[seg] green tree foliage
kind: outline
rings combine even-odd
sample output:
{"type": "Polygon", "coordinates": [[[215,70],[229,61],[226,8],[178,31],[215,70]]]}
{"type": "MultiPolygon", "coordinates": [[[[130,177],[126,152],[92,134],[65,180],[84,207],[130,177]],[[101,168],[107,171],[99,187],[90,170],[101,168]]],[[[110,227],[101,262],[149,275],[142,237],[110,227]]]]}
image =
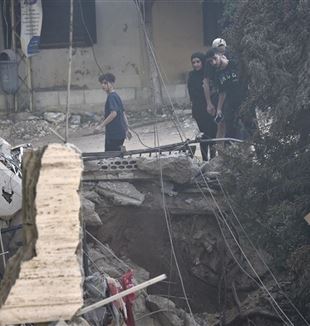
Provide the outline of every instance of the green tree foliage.
{"type": "MultiPolygon", "coordinates": [[[[254,138],[256,151],[230,149],[225,159],[230,172],[226,177],[227,186],[232,190],[234,203],[244,222],[258,243],[263,246],[274,256],[277,267],[284,272],[288,269],[287,259],[301,247],[310,243],[310,228],[303,219],[306,214],[310,212],[310,58],[310,0],[252,0],[234,2],[236,7],[228,10],[233,13],[232,22],[225,35],[229,43],[238,54],[242,63],[243,76],[248,82],[248,95],[242,107],[242,116],[250,118],[255,110],[268,112],[271,120],[269,131],[264,133],[258,131],[254,138]]],[[[296,292],[296,301],[302,311],[310,315],[303,292],[296,292]]]]}

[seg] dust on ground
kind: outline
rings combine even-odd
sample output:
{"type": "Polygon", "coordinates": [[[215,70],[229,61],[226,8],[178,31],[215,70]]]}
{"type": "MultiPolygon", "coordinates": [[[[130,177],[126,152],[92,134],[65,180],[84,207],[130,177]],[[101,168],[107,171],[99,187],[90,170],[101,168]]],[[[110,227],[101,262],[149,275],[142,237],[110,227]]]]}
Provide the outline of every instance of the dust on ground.
{"type": "MultiPolygon", "coordinates": [[[[133,136],[131,140],[126,139],[124,144],[127,150],[140,149],[175,143],[189,139],[194,139],[199,133],[196,123],[191,116],[191,112],[188,110],[178,110],[175,115],[171,116],[164,114],[154,117],[149,114],[133,113],[129,116],[129,122],[133,136]]],[[[63,121],[60,123],[56,122],[54,123],[46,120],[41,116],[31,115],[19,121],[1,119],[0,136],[8,141],[11,145],[15,146],[25,143],[30,143],[35,147],[40,147],[52,143],[60,143],[63,141],[50,131],[53,129],[64,138],[65,132],[65,125],[63,121]]],[[[68,143],[74,144],[83,152],[100,152],[104,151],[104,133],[94,134],[94,130],[98,123],[98,118],[94,118],[91,122],[75,125],[69,123],[68,136],[68,143]]]]}

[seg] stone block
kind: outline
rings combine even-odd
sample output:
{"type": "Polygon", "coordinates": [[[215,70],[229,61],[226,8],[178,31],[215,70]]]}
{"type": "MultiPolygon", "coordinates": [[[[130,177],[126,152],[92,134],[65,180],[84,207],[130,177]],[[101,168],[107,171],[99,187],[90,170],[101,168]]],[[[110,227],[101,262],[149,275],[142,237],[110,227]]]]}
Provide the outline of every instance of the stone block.
{"type": "Polygon", "coordinates": [[[179,84],[177,85],[168,85],[167,88],[162,88],[162,93],[164,98],[166,99],[168,98],[167,91],[169,94],[169,96],[173,99],[171,100],[175,99],[186,98],[187,96],[186,84],[179,84]]]}
{"type": "Polygon", "coordinates": [[[54,107],[58,107],[59,105],[59,99],[58,92],[54,91],[50,91],[46,92],[35,92],[34,95],[34,99],[35,107],[38,108],[54,107]]]}
{"type": "Polygon", "coordinates": [[[127,205],[140,206],[143,202],[145,198],[145,195],[139,192],[132,184],[125,182],[100,182],[97,187],[97,191],[99,194],[112,199],[113,203],[116,205],[126,206],[127,205]]]}
{"type": "MultiPolygon", "coordinates": [[[[70,105],[75,105],[84,104],[85,102],[84,94],[84,90],[75,90],[70,92],[70,105]]],[[[67,102],[67,91],[59,91],[59,104],[65,106],[67,102]]]]}
{"type": "Polygon", "coordinates": [[[121,97],[122,101],[131,101],[136,99],[136,92],[135,88],[121,88],[116,90],[120,97],[121,97]]]}
{"type": "Polygon", "coordinates": [[[101,89],[93,89],[91,90],[86,90],[84,91],[85,97],[85,103],[88,104],[102,104],[103,107],[106,100],[106,93],[101,89]]]}

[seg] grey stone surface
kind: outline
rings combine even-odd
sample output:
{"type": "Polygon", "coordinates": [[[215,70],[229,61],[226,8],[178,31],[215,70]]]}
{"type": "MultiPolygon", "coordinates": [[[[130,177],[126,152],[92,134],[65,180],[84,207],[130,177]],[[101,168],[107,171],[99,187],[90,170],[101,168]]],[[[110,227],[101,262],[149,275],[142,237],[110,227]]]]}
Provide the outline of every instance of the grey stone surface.
{"type": "Polygon", "coordinates": [[[81,116],[79,115],[74,114],[72,115],[71,115],[69,119],[69,123],[73,125],[80,125],[81,121],[81,116]]]}
{"type": "Polygon", "coordinates": [[[58,124],[56,123],[64,122],[65,120],[65,114],[61,112],[44,112],[43,116],[44,120],[49,121],[47,122],[58,124]]]}
{"type": "Polygon", "coordinates": [[[141,170],[154,175],[160,175],[160,170],[162,169],[163,178],[165,177],[176,183],[181,184],[189,183],[199,171],[198,168],[191,158],[184,155],[171,155],[169,156],[161,156],[160,160],[157,158],[144,158],[137,161],[137,167],[141,170]]]}
{"type": "Polygon", "coordinates": [[[143,202],[145,198],[145,195],[141,193],[131,184],[127,182],[118,182],[99,182],[96,189],[99,194],[111,199],[115,205],[125,206],[127,205],[140,206],[143,202]]]}
{"type": "Polygon", "coordinates": [[[153,295],[149,295],[146,299],[146,305],[149,310],[153,312],[160,310],[165,310],[167,311],[158,312],[156,317],[159,321],[161,325],[168,326],[184,326],[184,321],[178,317],[176,310],[175,304],[171,301],[166,298],[161,297],[153,295]]]}
{"type": "Polygon", "coordinates": [[[91,201],[82,196],[81,198],[82,212],[83,218],[86,225],[91,225],[93,226],[98,225],[102,225],[102,222],[98,214],[96,213],[95,208],[95,204],[91,201]]]}

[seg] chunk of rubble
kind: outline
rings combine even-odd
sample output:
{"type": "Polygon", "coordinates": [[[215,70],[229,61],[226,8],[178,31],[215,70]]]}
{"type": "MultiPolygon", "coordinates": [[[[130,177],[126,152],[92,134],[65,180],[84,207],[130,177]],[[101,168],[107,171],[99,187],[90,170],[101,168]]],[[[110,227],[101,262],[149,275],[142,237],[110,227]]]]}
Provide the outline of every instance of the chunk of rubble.
{"type": "Polygon", "coordinates": [[[102,222],[98,214],[96,213],[95,208],[95,204],[91,201],[90,200],[85,198],[82,195],[81,199],[82,205],[82,212],[83,220],[87,226],[95,226],[102,225],[102,222]]]}
{"type": "Polygon", "coordinates": [[[179,184],[183,184],[190,183],[193,179],[199,172],[198,165],[194,163],[194,160],[187,156],[183,155],[175,155],[163,156],[163,155],[159,158],[144,158],[137,160],[137,167],[141,170],[153,175],[160,175],[162,169],[162,175],[172,181],[179,184]]]}
{"type": "Polygon", "coordinates": [[[124,206],[128,205],[139,206],[142,204],[146,196],[140,192],[131,184],[127,182],[118,182],[99,182],[96,189],[99,194],[111,199],[112,199],[113,203],[117,205],[124,206]]]}
{"type": "Polygon", "coordinates": [[[146,305],[148,309],[152,312],[157,312],[157,316],[156,317],[162,325],[169,326],[184,326],[184,321],[177,315],[176,308],[175,304],[173,302],[166,298],[161,297],[154,295],[148,295],[146,299],[146,305]]]}
{"type": "Polygon", "coordinates": [[[50,326],[90,326],[90,325],[84,318],[80,317],[76,317],[71,320],[66,322],[67,321],[61,320],[56,321],[58,322],[52,322],[47,325],[50,326]]]}
{"type": "Polygon", "coordinates": [[[82,277],[82,255],[79,248],[81,247],[80,204],[79,188],[82,170],[82,162],[78,150],[69,145],[52,144],[40,151],[30,152],[25,155],[23,171],[23,219],[24,245],[8,262],[0,288],[0,325],[48,322],[61,319],[70,320],[83,304],[82,277]]]}

